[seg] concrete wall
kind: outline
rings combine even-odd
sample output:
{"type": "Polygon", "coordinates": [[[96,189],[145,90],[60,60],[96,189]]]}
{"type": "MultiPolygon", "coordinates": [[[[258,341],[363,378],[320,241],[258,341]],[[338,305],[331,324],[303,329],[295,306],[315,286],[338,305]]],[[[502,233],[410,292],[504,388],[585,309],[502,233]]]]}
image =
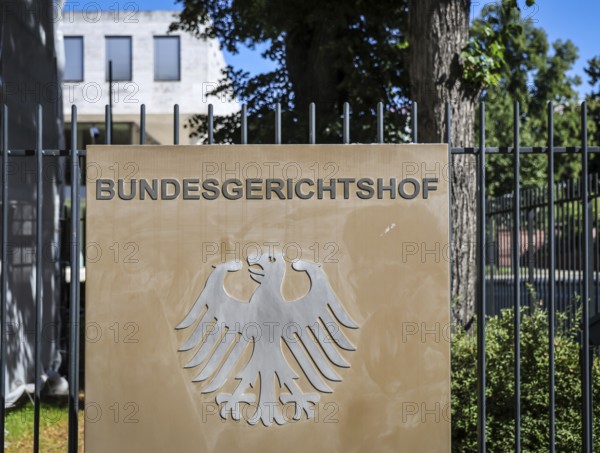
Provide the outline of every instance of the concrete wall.
{"type": "Polygon", "coordinates": [[[200,40],[188,33],[176,32],[172,36],[180,36],[180,81],[154,81],[154,36],[166,36],[169,25],[175,20],[176,13],[172,11],[98,11],[93,9],[86,12],[64,11],[61,24],[63,36],[83,36],[84,46],[84,81],[63,84],[63,95],[65,119],[70,120],[70,104],[77,104],[80,121],[97,121],[103,117],[105,106],[108,102],[108,83],[105,76],[105,36],[132,36],[132,82],[114,82],[113,103],[113,113],[114,121],[138,122],[141,103],[146,104],[147,120],[147,132],[160,143],[171,144],[173,135],[172,118],[173,104],[178,103],[180,107],[180,143],[184,144],[196,142],[188,138],[189,130],[183,128],[186,118],[196,113],[207,113],[208,104],[213,103],[215,115],[228,114],[239,110],[239,105],[231,99],[223,99],[205,96],[222,77],[221,71],[226,65],[223,55],[216,40],[200,40]]]}

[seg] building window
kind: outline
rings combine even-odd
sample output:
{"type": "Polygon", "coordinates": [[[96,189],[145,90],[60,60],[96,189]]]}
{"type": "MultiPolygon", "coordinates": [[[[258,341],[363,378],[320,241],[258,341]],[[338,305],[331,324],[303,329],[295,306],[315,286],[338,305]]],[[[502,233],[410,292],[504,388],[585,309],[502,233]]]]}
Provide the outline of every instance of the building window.
{"type": "Polygon", "coordinates": [[[154,36],[154,80],[159,81],[176,81],[180,80],[180,41],[179,36],[154,36]]]}
{"type": "Polygon", "coordinates": [[[113,36],[111,37],[106,37],[106,80],[109,80],[109,62],[112,62],[112,81],[132,81],[132,41],[130,36],[113,36]]]}
{"type": "Polygon", "coordinates": [[[79,36],[64,36],[65,62],[64,81],[69,82],[78,82],[83,81],[83,37],[79,36]]]}

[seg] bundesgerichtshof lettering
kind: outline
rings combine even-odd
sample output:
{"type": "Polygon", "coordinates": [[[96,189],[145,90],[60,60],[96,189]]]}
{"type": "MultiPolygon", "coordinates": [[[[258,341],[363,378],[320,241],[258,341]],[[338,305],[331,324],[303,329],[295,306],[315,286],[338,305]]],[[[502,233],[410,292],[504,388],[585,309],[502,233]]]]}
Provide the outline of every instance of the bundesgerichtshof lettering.
{"type": "Polygon", "coordinates": [[[302,178],[297,180],[273,178],[269,179],[249,178],[244,180],[236,179],[228,179],[221,181],[211,178],[202,180],[194,178],[174,179],[175,178],[114,180],[101,178],[96,180],[96,200],[112,200],[116,198],[122,200],[214,200],[222,197],[228,200],[236,200],[244,198],[248,200],[278,199],[282,200],[299,199],[306,200],[314,198],[319,199],[348,199],[352,198],[365,199],[414,199],[419,197],[427,200],[430,192],[437,190],[438,178],[400,178],[346,178],[316,179],[302,178]]]}

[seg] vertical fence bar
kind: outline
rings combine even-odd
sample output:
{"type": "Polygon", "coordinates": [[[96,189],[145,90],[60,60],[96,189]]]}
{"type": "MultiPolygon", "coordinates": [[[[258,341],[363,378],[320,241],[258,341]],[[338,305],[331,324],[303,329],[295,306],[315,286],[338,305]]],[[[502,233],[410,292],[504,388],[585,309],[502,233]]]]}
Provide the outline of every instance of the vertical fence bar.
{"type": "Polygon", "coordinates": [[[209,104],[208,107],[208,144],[213,144],[214,142],[214,119],[213,104],[209,104]]]}
{"type": "MultiPolygon", "coordinates": [[[[555,286],[554,291],[555,297],[553,301],[555,309],[555,312],[561,310],[562,291],[562,287],[560,283],[560,278],[561,272],[560,268],[561,244],[561,212],[560,208],[561,194],[560,187],[555,181],[554,186],[554,206],[551,207],[554,212],[554,230],[552,234],[554,250],[555,278],[555,286]]],[[[552,139],[552,145],[554,148],[554,142],[552,139]]],[[[554,128],[553,121],[552,122],[552,128],[554,128]]],[[[556,319],[555,321],[555,328],[556,326],[556,319]]]]}
{"type": "Polygon", "coordinates": [[[515,453],[521,452],[521,413],[520,362],[521,351],[520,348],[520,327],[521,321],[520,316],[521,294],[520,271],[520,196],[520,183],[519,179],[520,175],[519,120],[520,116],[519,109],[519,103],[517,100],[514,105],[514,164],[513,168],[514,182],[513,209],[513,261],[514,283],[514,341],[515,357],[514,368],[515,390],[515,453]]]}
{"type": "MultiPolygon", "coordinates": [[[[595,312],[594,308],[595,304],[594,295],[594,240],[593,236],[594,220],[594,211],[593,200],[594,196],[593,179],[593,175],[589,173],[589,163],[588,166],[587,191],[588,199],[586,208],[588,211],[588,278],[588,314],[590,318],[594,316],[595,312]]],[[[590,400],[590,413],[593,419],[593,402],[590,400]]],[[[592,360],[590,363],[590,372],[592,372],[592,360]]],[[[592,347],[589,353],[593,353],[592,347]]]]}
{"type": "MultiPolygon", "coordinates": [[[[112,115],[113,107],[113,97],[112,93],[113,87],[113,71],[112,60],[109,60],[108,65],[108,80],[109,84],[108,91],[109,101],[108,108],[110,112],[109,119],[112,115]]],[[[112,136],[112,120],[108,122],[106,131],[110,131],[110,135],[112,136]]],[[[110,144],[110,140],[106,143],[110,144]]]]}
{"type": "Polygon", "coordinates": [[[0,421],[2,425],[0,431],[0,435],[2,439],[2,451],[4,451],[4,431],[6,410],[6,352],[7,348],[6,341],[8,337],[6,329],[6,307],[8,304],[8,108],[5,103],[2,108],[2,289],[2,299],[0,307],[0,330],[2,334],[0,342],[0,421]]]}
{"type": "Polygon", "coordinates": [[[539,203],[540,199],[540,188],[535,188],[532,208],[533,214],[533,224],[531,242],[529,246],[532,251],[532,262],[530,265],[531,283],[530,298],[532,303],[530,309],[532,310],[535,308],[543,294],[542,290],[538,287],[537,283],[539,280],[539,269],[542,262],[542,255],[541,257],[542,248],[539,242],[539,232],[545,228],[545,224],[540,217],[539,203]]]}
{"type": "Polygon", "coordinates": [[[281,144],[281,104],[277,102],[275,110],[275,144],[281,144]]]}
{"type": "Polygon", "coordinates": [[[382,102],[377,103],[377,141],[380,145],[384,143],[384,106],[382,102]]]}
{"type": "MultiPolygon", "coordinates": [[[[528,195],[530,203],[530,207],[526,210],[527,226],[527,247],[528,283],[532,289],[534,282],[535,263],[534,245],[534,223],[536,220],[535,215],[535,211],[531,206],[534,203],[535,191],[529,190],[527,195],[528,195]]],[[[530,291],[526,295],[530,309],[532,308],[535,302],[530,291]]]]}
{"type": "MultiPolygon", "coordinates": [[[[569,211],[569,205],[567,205],[567,212],[568,230],[567,234],[568,244],[568,269],[567,280],[569,284],[569,292],[575,300],[575,290],[576,282],[574,277],[577,273],[576,262],[576,256],[575,252],[576,248],[576,236],[578,229],[577,225],[578,221],[575,214],[576,199],[576,180],[572,179],[568,183],[568,200],[571,201],[571,211],[569,211]]],[[[570,312],[571,320],[575,320],[577,308],[574,303],[571,303],[569,308],[570,312]]]]}
{"type": "Polygon", "coordinates": [[[594,205],[593,216],[592,216],[596,231],[594,245],[595,252],[594,255],[595,265],[591,271],[596,273],[593,275],[595,298],[594,296],[595,304],[594,316],[599,313],[600,296],[598,291],[599,289],[599,283],[598,274],[600,271],[600,241],[597,233],[600,231],[599,225],[598,200],[598,174],[595,172],[593,179],[593,185],[594,189],[593,193],[594,205]]]}
{"type": "MultiPolygon", "coordinates": [[[[507,197],[503,197],[501,200],[501,206],[502,214],[499,216],[502,220],[503,230],[502,239],[502,245],[501,250],[507,250],[511,248],[507,232],[508,231],[509,219],[510,219],[508,210],[510,209],[507,197]]],[[[509,280],[513,277],[507,272],[502,278],[502,303],[501,308],[508,308],[510,305],[508,292],[509,284],[509,280]]],[[[506,253],[505,251],[504,259],[506,260],[506,253]]]]}
{"type": "Polygon", "coordinates": [[[2,234],[2,253],[0,317],[0,325],[2,337],[0,345],[0,435],[2,442],[2,451],[4,451],[5,443],[5,414],[6,396],[5,389],[6,385],[7,340],[8,336],[6,331],[7,321],[8,267],[7,255],[8,249],[8,183],[8,107],[4,103],[2,113],[2,234]]]}
{"type": "Polygon", "coordinates": [[[242,104],[241,115],[241,144],[246,145],[248,140],[247,137],[247,106],[245,103],[243,106],[242,104]]]}
{"type": "Polygon", "coordinates": [[[39,452],[40,411],[41,380],[41,333],[43,311],[42,308],[42,268],[43,264],[42,259],[42,222],[43,192],[42,188],[43,174],[43,158],[42,154],[43,140],[43,115],[42,106],[38,104],[37,113],[36,168],[37,179],[36,184],[36,272],[35,285],[36,289],[35,298],[35,302],[36,306],[35,310],[34,359],[34,374],[35,378],[34,399],[34,444],[33,449],[35,453],[39,452]]]}
{"type": "Polygon", "coordinates": [[[589,223],[589,211],[588,207],[589,201],[589,183],[587,121],[587,106],[585,100],[581,105],[582,143],[582,159],[581,194],[583,214],[583,270],[582,293],[582,320],[583,324],[582,331],[582,385],[583,407],[583,441],[584,453],[592,452],[591,399],[590,358],[589,335],[589,223]]]}
{"type": "Polygon", "coordinates": [[[309,144],[316,144],[316,106],[314,102],[309,103],[309,144]]]}
{"type": "Polygon", "coordinates": [[[548,288],[544,288],[542,283],[544,280],[544,272],[543,270],[547,262],[547,250],[541,236],[547,229],[547,216],[544,209],[545,203],[547,203],[546,195],[542,188],[537,188],[538,194],[536,212],[536,216],[541,225],[541,226],[536,229],[536,239],[539,243],[538,252],[539,261],[536,267],[536,273],[537,283],[536,290],[542,298],[542,301],[547,301],[547,293],[543,293],[548,288]]]}
{"type": "Polygon", "coordinates": [[[418,109],[417,102],[413,100],[412,105],[411,112],[412,134],[412,142],[417,144],[418,140],[418,109]]]}
{"type": "Polygon", "coordinates": [[[478,199],[478,226],[479,258],[479,279],[477,305],[477,363],[478,385],[478,437],[479,451],[482,452],[486,450],[486,438],[485,434],[486,416],[486,401],[485,397],[486,381],[485,374],[486,370],[485,353],[485,343],[486,289],[486,219],[485,160],[485,104],[482,100],[480,104],[479,121],[480,128],[479,135],[478,180],[479,184],[478,199]]]}
{"type": "Polygon", "coordinates": [[[173,131],[173,135],[174,139],[173,140],[175,145],[179,145],[179,105],[175,103],[174,108],[174,114],[173,131]]]}
{"type": "Polygon", "coordinates": [[[564,227],[564,246],[563,253],[564,251],[563,265],[564,269],[563,280],[563,284],[565,288],[565,298],[564,303],[565,307],[565,311],[568,315],[568,322],[570,327],[573,320],[571,312],[575,295],[572,292],[572,285],[570,280],[572,273],[571,265],[572,245],[571,241],[572,231],[572,221],[573,215],[568,211],[572,205],[572,180],[570,179],[566,181],[564,189],[563,217],[564,227]]]}
{"type": "Polygon", "coordinates": [[[540,188],[540,218],[542,219],[543,225],[540,232],[538,230],[540,246],[542,249],[542,254],[541,263],[538,270],[540,276],[539,285],[545,293],[542,304],[547,310],[548,293],[547,288],[542,287],[548,279],[544,269],[548,266],[548,254],[549,250],[546,245],[545,238],[546,231],[548,231],[549,226],[547,209],[548,203],[548,196],[547,189],[540,188]]]}
{"type": "Polygon", "coordinates": [[[549,341],[549,445],[549,453],[555,453],[555,351],[554,347],[555,327],[555,271],[555,217],[554,206],[555,202],[554,185],[554,142],[553,138],[554,132],[553,103],[549,101],[548,106],[548,172],[547,176],[548,204],[548,238],[549,242],[548,259],[548,296],[547,300],[549,341]]]}
{"type": "Polygon", "coordinates": [[[71,277],[69,315],[70,320],[69,363],[69,414],[68,453],[78,453],[78,417],[79,395],[79,333],[80,321],[79,317],[80,311],[79,290],[79,204],[79,168],[77,144],[77,109],[73,104],[71,115],[71,192],[71,231],[70,254],[71,277]]]}
{"type": "MultiPolygon", "coordinates": [[[[569,265],[570,267],[569,252],[571,248],[569,240],[570,230],[570,218],[568,210],[570,197],[570,181],[568,180],[562,184],[562,196],[561,213],[562,235],[562,245],[561,268],[562,270],[561,281],[563,288],[563,311],[568,314],[570,310],[572,298],[570,292],[570,286],[568,283],[570,272],[569,265]]],[[[571,320],[569,315],[568,323],[570,324],[571,320]]]]}
{"type": "MultiPolygon", "coordinates": [[[[490,288],[485,287],[488,292],[488,300],[491,301],[492,313],[493,316],[496,304],[495,290],[496,292],[495,279],[496,248],[497,242],[494,236],[496,229],[497,222],[494,221],[494,216],[489,216],[488,236],[487,243],[489,255],[487,259],[489,263],[489,276],[490,288]]],[[[493,209],[494,205],[490,203],[487,207],[493,209]]],[[[487,309],[487,299],[486,301],[486,311],[487,309]]]]}
{"type": "MultiPolygon", "coordinates": [[[[449,102],[446,102],[445,107],[445,122],[446,126],[445,133],[445,140],[448,146],[448,171],[447,173],[449,181],[448,185],[450,206],[452,206],[452,190],[453,164],[453,158],[451,150],[452,146],[452,117],[451,106],[449,102]]],[[[449,251],[450,263],[452,263],[452,210],[449,208],[449,229],[450,233],[449,238],[449,251]]],[[[450,265],[450,292],[451,298],[453,293],[453,274],[452,265],[450,265]]]]}
{"type": "Polygon", "coordinates": [[[105,144],[109,144],[108,145],[112,144],[111,130],[112,126],[111,110],[110,106],[106,105],[105,108],[105,144]]]}
{"type": "Polygon", "coordinates": [[[145,104],[141,104],[140,109],[140,129],[139,134],[140,132],[139,141],[141,145],[145,144],[145,140],[146,118],[146,108],[145,104]]]}
{"type": "Polygon", "coordinates": [[[595,308],[597,301],[595,270],[596,268],[596,237],[595,232],[597,215],[596,210],[595,184],[597,173],[589,174],[589,190],[588,195],[589,199],[590,219],[590,241],[589,245],[590,249],[590,285],[589,289],[590,293],[590,316],[592,317],[598,312],[595,308]]]}
{"type": "Polygon", "coordinates": [[[568,244],[567,239],[569,231],[567,219],[567,210],[566,210],[568,198],[568,181],[565,183],[560,184],[561,201],[559,214],[560,218],[559,226],[561,237],[559,238],[561,251],[558,255],[560,262],[559,266],[560,270],[559,277],[561,288],[562,297],[561,298],[562,311],[568,314],[571,298],[567,284],[568,272],[568,244]]]}
{"type": "MultiPolygon", "coordinates": [[[[583,178],[580,178],[573,181],[573,202],[574,214],[572,235],[573,241],[573,272],[572,277],[573,291],[580,295],[582,304],[583,306],[583,298],[582,275],[583,269],[581,259],[581,240],[583,224],[582,221],[582,211],[581,206],[582,192],[583,178]]],[[[573,309],[573,314],[576,315],[577,308],[574,304],[573,309]]]]}
{"type": "MultiPolygon", "coordinates": [[[[504,236],[504,246],[503,250],[508,250],[510,249],[512,253],[512,235],[509,239],[508,231],[509,231],[508,225],[512,225],[512,212],[510,212],[512,208],[512,201],[507,198],[504,198],[503,202],[505,214],[506,225],[507,225],[504,236]]],[[[503,308],[510,308],[512,301],[512,296],[510,282],[512,277],[508,272],[504,279],[504,303],[503,308]]],[[[512,254],[511,256],[511,261],[512,259],[512,254]]],[[[511,267],[512,265],[512,260],[511,262],[511,267]]]]}
{"type": "Polygon", "coordinates": [[[350,107],[348,102],[343,103],[343,144],[349,144],[350,142],[350,107]]]}

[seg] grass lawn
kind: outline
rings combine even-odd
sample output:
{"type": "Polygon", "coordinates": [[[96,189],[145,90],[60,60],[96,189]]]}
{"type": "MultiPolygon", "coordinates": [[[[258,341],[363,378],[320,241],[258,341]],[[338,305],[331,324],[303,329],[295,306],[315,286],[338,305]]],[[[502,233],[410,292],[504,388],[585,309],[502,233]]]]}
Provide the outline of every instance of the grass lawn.
{"type": "MultiPolygon", "coordinates": [[[[68,411],[65,399],[42,402],[40,416],[40,452],[67,452],[68,421],[68,411]]],[[[16,408],[7,411],[6,424],[6,452],[31,452],[33,447],[33,420],[34,416],[33,405],[29,400],[26,403],[16,408]]],[[[82,410],[79,410],[79,451],[83,452],[83,432],[84,415],[82,410]]]]}

